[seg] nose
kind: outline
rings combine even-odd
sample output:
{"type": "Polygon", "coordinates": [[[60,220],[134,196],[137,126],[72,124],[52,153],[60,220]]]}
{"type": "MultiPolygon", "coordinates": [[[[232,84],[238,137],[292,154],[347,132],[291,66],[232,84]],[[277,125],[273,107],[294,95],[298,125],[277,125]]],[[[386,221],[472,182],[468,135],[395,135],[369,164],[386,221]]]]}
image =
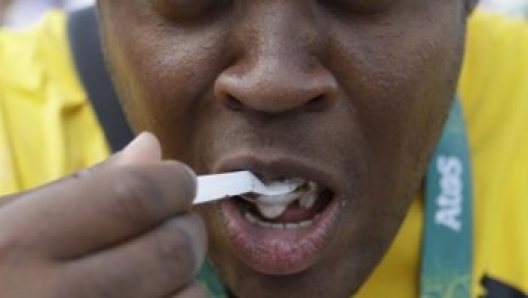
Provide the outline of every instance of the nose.
{"type": "MultiPolygon", "coordinates": [[[[238,40],[253,42],[236,46],[240,49],[239,59],[220,73],[215,82],[215,96],[227,108],[237,111],[251,110],[271,114],[279,114],[294,110],[313,111],[323,111],[331,107],[337,98],[337,80],[329,70],[325,68],[320,58],[324,47],[323,42],[315,25],[307,19],[299,23],[299,15],[289,15],[278,13],[279,9],[275,9],[273,14],[260,15],[251,27],[245,26],[237,31],[238,40]],[[291,20],[297,20],[294,25],[291,20]]],[[[285,10],[296,12],[297,10],[285,10]]]]}

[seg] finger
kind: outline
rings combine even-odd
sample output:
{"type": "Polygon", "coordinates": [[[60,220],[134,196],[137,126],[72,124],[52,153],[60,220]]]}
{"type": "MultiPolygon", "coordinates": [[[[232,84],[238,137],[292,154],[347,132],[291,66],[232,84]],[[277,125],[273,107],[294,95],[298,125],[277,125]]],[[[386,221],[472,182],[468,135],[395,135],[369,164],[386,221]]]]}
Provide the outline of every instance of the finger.
{"type": "Polygon", "coordinates": [[[195,282],[181,291],[172,295],[167,298],[209,298],[211,297],[202,285],[198,282],[195,282]]]}
{"type": "Polygon", "coordinates": [[[194,276],[205,257],[206,243],[205,228],[200,218],[196,215],[188,213],[172,219],[141,237],[109,250],[79,260],[69,265],[67,273],[68,282],[75,288],[91,289],[93,295],[87,295],[91,297],[125,297],[129,298],[160,297],[166,297],[170,294],[179,291],[192,284],[194,276]]]}
{"type": "Polygon", "coordinates": [[[136,164],[144,164],[149,163],[154,161],[158,161],[162,159],[161,147],[156,137],[152,134],[148,132],[143,132],[128,145],[120,154],[119,158],[116,163],[117,165],[136,164]]]}
{"type": "Polygon", "coordinates": [[[159,143],[155,136],[147,132],[144,132],[139,135],[122,151],[115,154],[106,160],[87,169],[80,170],[66,177],[46,184],[38,188],[8,195],[0,197],[0,208],[14,202],[19,199],[33,192],[45,187],[49,187],[58,183],[62,183],[70,179],[76,179],[105,169],[114,166],[130,164],[144,164],[161,160],[161,151],[159,143]]]}
{"type": "Polygon", "coordinates": [[[82,169],[74,173],[56,180],[54,180],[36,188],[23,191],[3,196],[0,199],[0,208],[7,205],[12,203],[22,198],[27,196],[32,193],[38,191],[45,188],[52,187],[58,184],[63,183],[71,179],[77,179],[96,172],[101,171],[111,166],[116,165],[121,153],[117,153],[104,161],[96,164],[91,167],[86,169],[82,169]]]}
{"type": "Polygon", "coordinates": [[[166,161],[147,165],[128,165],[108,169],[97,174],[83,177],[33,192],[23,199],[0,209],[0,226],[9,226],[13,236],[24,235],[24,242],[30,244],[41,252],[51,254],[60,258],[72,258],[111,246],[139,235],[172,217],[189,209],[195,193],[196,181],[186,166],[175,162],[166,161]]]}
{"type": "MultiPolygon", "coordinates": [[[[136,165],[147,164],[161,161],[161,147],[156,137],[150,133],[144,132],[140,134],[121,151],[108,158],[107,160],[89,168],[81,170],[65,178],[73,178],[75,179],[94,174],[109,168],[125,165],[136,165]]],[[[66,179],[61,179],[55,183],[62,183],[66,179]]]]}
{"type": "Polygon", "coordinates": [[[19,198],[25,194],[23,193],[16,193],[14,194],[3,196],[0,198],[0,208],[1,208],[16,201],[19,198]]]}

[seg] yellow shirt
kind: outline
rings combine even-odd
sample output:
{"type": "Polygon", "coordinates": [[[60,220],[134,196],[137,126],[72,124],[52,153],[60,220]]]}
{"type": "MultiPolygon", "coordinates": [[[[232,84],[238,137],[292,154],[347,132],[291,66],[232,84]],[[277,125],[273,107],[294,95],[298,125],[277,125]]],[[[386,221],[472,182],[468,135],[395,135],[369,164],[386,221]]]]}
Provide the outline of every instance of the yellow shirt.
{"type": "MultiPolygon", "coordinates": [[[[480,284],[484,275],[489,276],[528,294],[528,22],[521,19],[509,19],[489,12],[477,11],[470,20],[466,45],[466,55],[459,83],[459,88],[468,127],[469,139],[473,165],[474,195],[474,259],[473,292],[475,298],[486,293],[480,284]]],[[[397,238],[385,259],[357,297],[418,297],[419,256],[421,249],[421,236],[423,224],[423,202],[416,199],[397,238]]]]}
{"type": "MultiPolygon", "coordinates": [[[[469,131],[474,177],[475,238],[473,296],[477,297],[486,293],[480,282],[485,275],[528,294],[528,230],[528,186],[528,23],[520,19],[511,19],[478,10],[470,20],[465,59],[459,85],[469,131]]],[[[36,186],[102,160],[110,153],[100,127],[87,100],[72,63],[66,34],[65,15],[54,11],[40,25],[26,32],[0,32],[0,168],[0,194],[11,193],[36,186]]],[[[389,252],[357,296],[361,298],[386,297],[418,297],[420,251],[423,220],[422,199],[416,199],[401,230],[389,252]]]]}
{"type": "Polygon", "coordinates": [[[4,194],[34,187],[72,172],[81,167],[86,167],[105,158],[109,151],[104,136],[83,90],[74,68],[66,35],[65,15],[53,11],[42,24],[28,31],[0,31],[0,169],[0,193],[4,194]]]}

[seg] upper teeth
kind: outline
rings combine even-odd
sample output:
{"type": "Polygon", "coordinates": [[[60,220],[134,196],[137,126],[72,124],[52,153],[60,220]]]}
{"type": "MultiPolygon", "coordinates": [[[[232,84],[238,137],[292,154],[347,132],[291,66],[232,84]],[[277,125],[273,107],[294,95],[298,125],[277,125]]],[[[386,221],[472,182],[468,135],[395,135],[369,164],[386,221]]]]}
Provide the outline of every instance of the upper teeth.
{"type": "Polygon", "coordinates": [[[289,194],[278,196],[259,196],[257,197],[241,196],[255,204],[263,217],[270,219],[276,218],[283,214],[286,209],[287,209],[288,205],[297,200],[299,201],[299,205],[307,209],[311,209],[314,205],[317,199],[320,188],[313,182],[306,182],[301,186],[308,186],[305,188],[300,188],[289,194]]]}

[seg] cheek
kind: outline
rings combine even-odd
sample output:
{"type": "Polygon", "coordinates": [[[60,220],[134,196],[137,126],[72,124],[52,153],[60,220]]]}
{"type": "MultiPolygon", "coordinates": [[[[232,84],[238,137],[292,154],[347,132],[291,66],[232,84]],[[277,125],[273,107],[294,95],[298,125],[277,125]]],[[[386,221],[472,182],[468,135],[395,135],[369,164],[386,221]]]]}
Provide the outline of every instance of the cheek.
{"type": "Polygon", "coordinates": [[[365,114],[363,118],[370,119],[374,116],[387,116],[373,118],[379,120],[385,120],[406,118],[412,115],[423,119],[423,113],[413,113],[414,109],[435,109],[446,104],[451,98],[453,91],[456,86],[456,80],[460,64],[460,57],[462,53],[461,44],[462,37],[459,31],[442,29],[439,33],[430,27],[426,30],[416,28],[397,27],[377,33],[370,33],[365,29],[360,36],[355,36],[349,45],[344,46],[338,41],[347,39],[347,35],[339,35],[335,37],[334,49],[329,64],[334,67],[334,72],[339,74],[341,86],[358,107],[358,112],[365,114]]]}
{"type": "Polygon", "coordinates": [[[167,113],[181,114],[185,107],[196,92],[192,92],[201,87],[206,78],[199,79],[200,61],[190,62],[190,52],[183,51],[171,44],[169,39],[158,33],[153,34],[147,30],[142,31],[140,27],[136,32],[115,40],[111,46],[110,57],[121,98],[125,103],[128,113],[132,118],[133,126],[139,126],[143,129],[152,129],[157,126],[154,117],[145,117],[150,114],[167,113]]]}
{"type": "MultiPolygon", "coordinates": [[[[443,21],[433,22],[410,26],[400,25],[387,28],[359,28],[351,35],[350,30],[334,36],[332,50],[335,54],[327,62],[339,76],[341,87],[345,90],[350,108],[355,109],[366,145],[366,159],[370,161],[367,180],[373,184],[371,189],[375,189],[380,181],[394,186],[392,193],[400,193],[407,198],[411,198],[423,173],[429,156],[433,150],[440,133],[455,91],[462,53],[463,27],[453,16],[443,21]],[[412,185],[403,184],[401,177],[408,177],[412,185]],[[343,40],[348,40],[348,45],[343,45],[343,40]]],[[[388,193],[378,197],[388,197],[388,193]]]]}
{"type": "Polygon", "coordinates": [[[428,1],[412,9],[408,8],[389,14],[381,21],[371,22],[359,22],[353,25],[338,23],[334,24],[337,29],[333,33],[332,51],[335,55],[330,55],[329,63],[339,75],[341,84],[355,102],[360,113],[364,113],[364,119],[373,119],[373,115],[378,120],[411,120],[408,116],[416,117],[416,121],[425,118],[423,112],[445,106],[451,99],[456,83],[462,52],[463,28],[464,28],[461,5],[428,1]]]}
{"type": "Polygon", "coordinates": [[[189,35],[174,28],[139,23],[136,27],[128,28],[126,34],[118,34],[119,28],[110,25],[107,35],[117,37],[107,40],[108,56],[117,89],[130,122],[135,131],[149,130],[159,136],[165,150],[179,159],[184,159],[182,150],[188,146],[191,135],[189,128],[194,128],[197,114],[194,112],[212,92],[213,82],[227,62],[225,55],[225,46],[224,30],[222,26],[209,27],[189,35]]]}

